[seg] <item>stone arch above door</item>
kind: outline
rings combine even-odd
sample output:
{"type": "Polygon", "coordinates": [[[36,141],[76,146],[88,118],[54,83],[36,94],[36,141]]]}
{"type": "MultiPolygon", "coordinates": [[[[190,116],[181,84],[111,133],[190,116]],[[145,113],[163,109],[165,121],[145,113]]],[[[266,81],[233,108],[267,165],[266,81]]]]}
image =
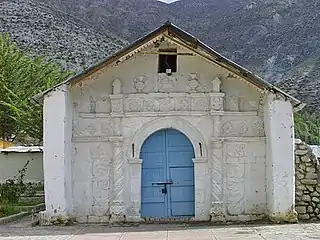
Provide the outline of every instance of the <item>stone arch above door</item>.
{"type": "Polygon", "coordinates": [[[130,149],[128,149],[128,158],[139,158],[140,151],[142,146],[144,142],[150,135],[159,130],[164,129],[168,129],[172,128],[179,131],[188,137],[192,144],[195,152],[195,159],[202,158],[208,158],[208,152],[207,148],[206,143],[202,135],[192,124],[185,120],[179,117],[163,117],[165,118],[160,118],[150,122],[145,125],[142,129],[138,130],[133,139],[132,140],[132,144],[130,149]]]}
{"type": "Polygon", "coordinates": [[[179,117],[172,117],[164,117],[151,121],[143,126],[143,128],[137,130],[137,132],[132,139],[127,149],[128,171],[128,196],[127,220],[132,221],[141,221],[141,170],[143,159],[140,159],[140,152],[143,144],[148,137],[157,131],[164,129],[174,129],[179,131],[185,135],[189,139],[192,144],[194,149],[195,157],[193,160],[194,164],[195,188],[195,215],[194,220],[199,221],[205,221],[209,220],[210,213],[210,204],[211,191],[207,191],[211,186],[208,171],[209,168],[208,163],[208,147],[201,133],[189,122],[179,117]]]}

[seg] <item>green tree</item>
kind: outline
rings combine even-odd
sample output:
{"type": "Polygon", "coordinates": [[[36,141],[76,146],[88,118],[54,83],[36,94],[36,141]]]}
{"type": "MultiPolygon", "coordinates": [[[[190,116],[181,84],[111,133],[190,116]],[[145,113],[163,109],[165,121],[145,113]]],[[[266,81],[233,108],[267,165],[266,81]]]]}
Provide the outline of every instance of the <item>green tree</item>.
{"type": "Polygon", "coordinates": [[[315,112],[311,113],[310,111],[303,111],[298,113],[297,114],[296,112],[294,117],[295,121],[295,138],[298,138],[305,142],[309,144],[319,145],[320,143],[320,118],[319,114],[315,112]]]}
{"type": "Polygon", "coordinates": [[[62,70],[53,61],[48,61],[44,58],[34,58],[18,49],[15,43],[11,41],[10,37],[0,33],[0,138],[9,141],[19,141],[23,142],[31,138],[41,143],[43,130],[42,121],[42,105],[32,104],[30,100],[32,96],[53,86],[70,76],[71,72],[62,70]]]}

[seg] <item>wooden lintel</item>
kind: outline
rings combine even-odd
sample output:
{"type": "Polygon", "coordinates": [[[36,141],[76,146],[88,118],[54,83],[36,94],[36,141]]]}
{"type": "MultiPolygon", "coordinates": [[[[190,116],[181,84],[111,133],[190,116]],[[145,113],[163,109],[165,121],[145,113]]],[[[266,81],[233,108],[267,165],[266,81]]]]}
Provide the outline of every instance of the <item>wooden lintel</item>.
{"type": "Polygon", "coordinates": [[[193,56],[193,53],[184,53],[168,52],[139,52],[142,54],[152,54],[161,55],[159,54],[164,55],[182,55],[189,56],[193,56]]]}

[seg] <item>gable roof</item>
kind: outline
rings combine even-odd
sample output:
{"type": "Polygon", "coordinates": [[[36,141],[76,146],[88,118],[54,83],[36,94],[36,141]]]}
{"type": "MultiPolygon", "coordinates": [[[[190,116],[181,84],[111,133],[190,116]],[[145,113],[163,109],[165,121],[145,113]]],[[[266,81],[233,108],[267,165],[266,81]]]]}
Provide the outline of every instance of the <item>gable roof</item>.
{"type": "Polygon", "coordinates": [[[276,93],[280,93],[291,101],[294,107],[299,107],[300,109],[304,107],[304,104],[299,100],[259,77],[243,67],[223,56],[208,46],[192,35],[176,26],[170,22],[166,22],[166,23],[124,48],[117,52],[113,54],[104,60],[100,62],[81,73],[72,77],[45,91],[40,93],[33,97],[33,99],[41,99],[47,94],[58,87],[62,85],[72,83],[82,79],[105,67],[106,66],[116,62],[121,58],[140,47],[161,34],[167,32],[169,36],[177,38],[188,46],[192,50],[194,51],[199,49],[203,52],[205,52],[208,59],[218,65],[226,69],[243,78],[260,89],[265,90],[276,93]]]}

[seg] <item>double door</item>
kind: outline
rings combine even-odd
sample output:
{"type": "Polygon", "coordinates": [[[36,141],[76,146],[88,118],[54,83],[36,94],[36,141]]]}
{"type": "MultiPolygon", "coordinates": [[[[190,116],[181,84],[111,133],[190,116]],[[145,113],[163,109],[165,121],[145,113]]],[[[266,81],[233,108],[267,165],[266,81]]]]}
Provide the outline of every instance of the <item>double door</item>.
{"type": "Polygon", "coordinates": [[[147,138],[142,147],[140,157],[143,161],[142,168],[141,210],[141,217],[160,218],[174,218],[194,216],[195,212],[194,174],[194,165],[192,160],[194,157],[194,152],[193,147],[190,141],[185,135],[178,131],[173,129],[165,129],[156,132],[147,138]]]}

